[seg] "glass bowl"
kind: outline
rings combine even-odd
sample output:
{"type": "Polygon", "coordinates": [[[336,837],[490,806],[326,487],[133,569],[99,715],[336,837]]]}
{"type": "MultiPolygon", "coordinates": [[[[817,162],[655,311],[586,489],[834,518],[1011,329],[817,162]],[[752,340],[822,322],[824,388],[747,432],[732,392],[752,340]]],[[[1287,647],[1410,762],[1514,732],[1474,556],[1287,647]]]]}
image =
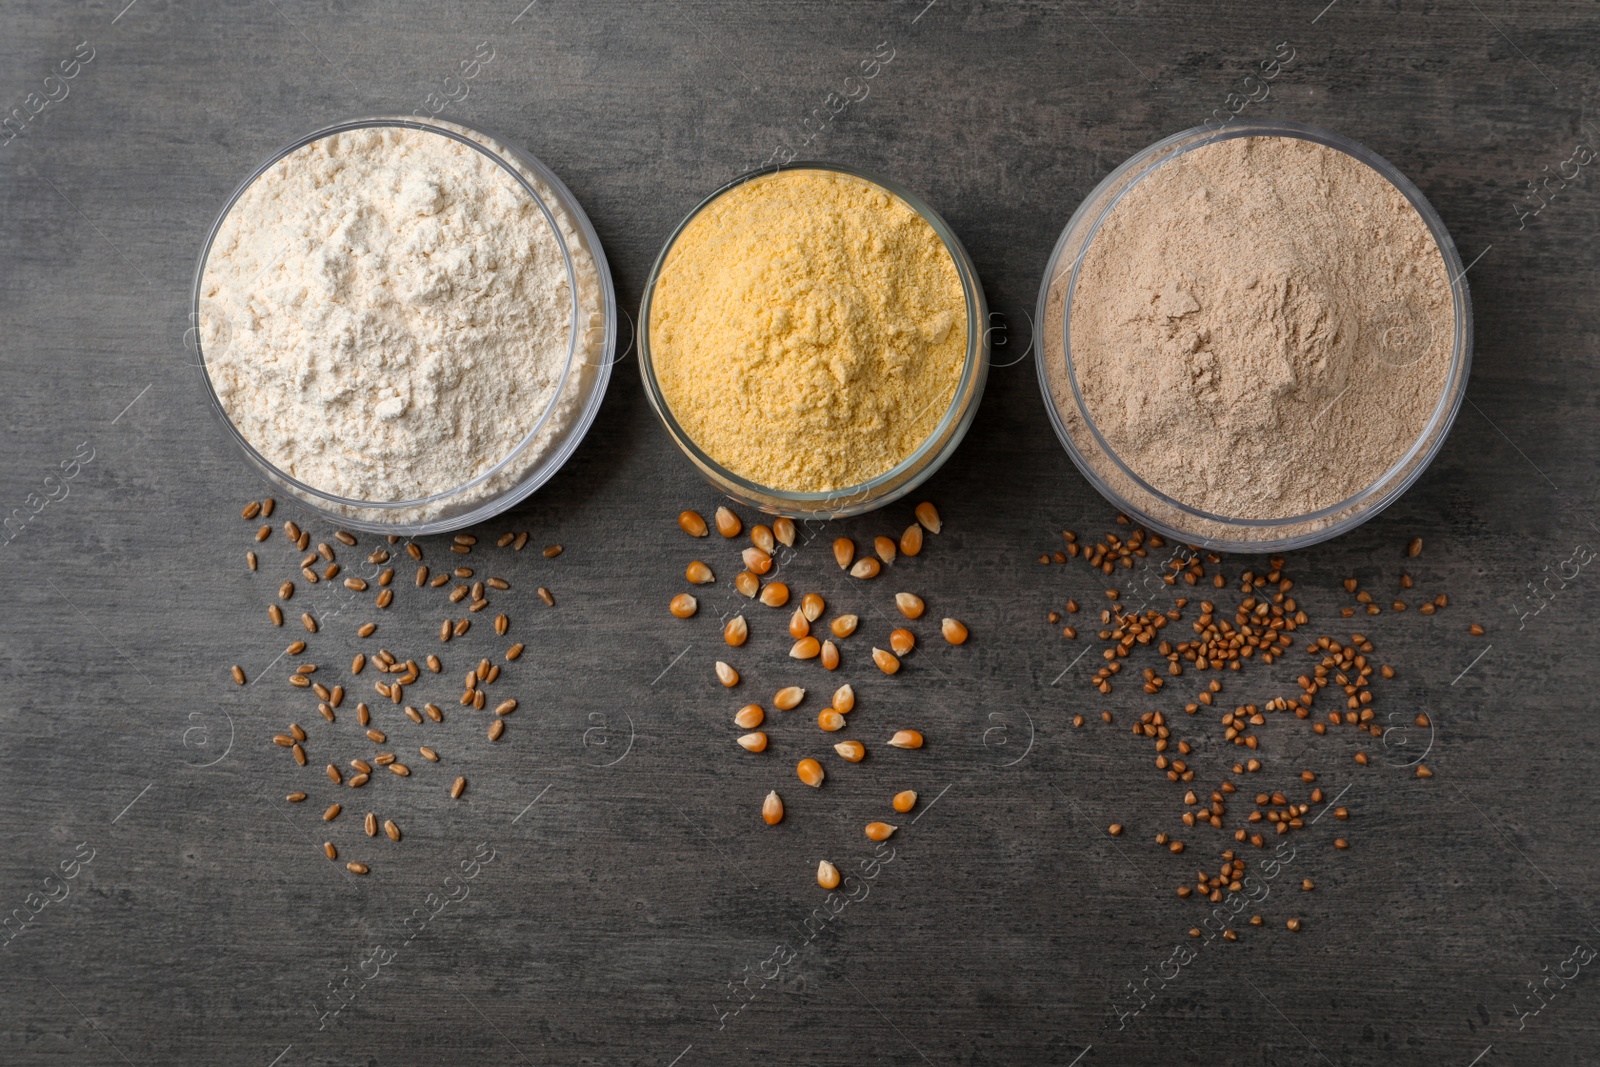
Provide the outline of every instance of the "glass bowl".
{"type": "Polygon", "coordinates": [[[1321,129],[1287,121],[1255,120],[1234,122],[1218,131],[1198,126],[1166,138],[1137,153],[1107,176],[1078,207],[1059,238],[1046,270],[1037,305],[1036,363],[1048,414],[1072,462],[1105,498],[1136,521],[1187,544],[1225,551],[1264,553],[1301,547],[1336,537],[1378,514],[1415,482],[1440,449],[1464,398],[1471,359],[1473,315],[1460,257],[1440,218],[1415,185],[1387,161],[1354,141],[1321,129]],[[1396,188],[1419,213],[1439,249],[1451,283],[1454,335],[1449,368],[1439,398],[1418,438],[1373,484],[1344,500],[1312,513],[1265,519],[1235,518],[1206,512],[1168,496],[1141,478],[1112,450],[1087,410],[1072,363],[1070,328],[1073,295],[1084,256],[1102,223],[1129,189],[1159,167],[1195,148],[1233,138],[1261,136],[1298,138],[1341,151],[1374,170],[1396,188]],[[1058,339],[1046,313],[1053,296],[1063,303],[1058,339]]]}
{"type": "Polygon", "coordinates": [[[355,117],[307,134],[274,153],[245,179],[224,204],[206,238],[197,263],[192,294],[191,335],[207,397],[231,440],[276,490],[343,526],[379,533],[416,536],[460,529],[505,511],[537,490],[559,470],[582,440],[595,417],[609,381],[616,336],[616,303],[612,281],[600,242],[586,214],[566,186],[536,158],[490,131],[453,121],[396,116],[355,117]],[[228,344],[227,320],[207,321],[202,290],[208,256],[224,220],[248,187],[281,159],[311,143],[334,134],[377,127],[411,129],[448,137],[490,158],[522,187],[548,221],[562,254],[573,304],[567,362],[549,403],[522,440],[488,470],[448,490],[412,500],[378,501],[344,498],[305,484],[267,460],[238,430],[218,397],[206,360],[206,348],[228,344]]]}
{"type": "Polygon", "coordinates": [[[820,519],[839,518],[871,511],[904,496],[931,476],[952,454],[970,427],[986,382],[990,359],[985,298],[969,255],[947,223],[925,200],[899,184],[846,165],[817,160],[761,168],[739,176],[711,194],[683,219],[668,238],[646,282],[638,326],[638,349],[647,398],[673,440],[710,483],[734,500],[767,513],[820,519]],[[911,455],[889,470],[859,485],[834,490],[811,492],[788,491],[758,484],[730,471],[707,454],[674,418],[657,377],[650,346],[651,301],[662,270],[677,240],[696,217],[721,196],[749,181],[781,171],[820,170],[846,174],[887,190],[917,212],[942,240],[954,263],[965,298],[968,343],[962,371],[952,401],[935,429],[911,455]]]}

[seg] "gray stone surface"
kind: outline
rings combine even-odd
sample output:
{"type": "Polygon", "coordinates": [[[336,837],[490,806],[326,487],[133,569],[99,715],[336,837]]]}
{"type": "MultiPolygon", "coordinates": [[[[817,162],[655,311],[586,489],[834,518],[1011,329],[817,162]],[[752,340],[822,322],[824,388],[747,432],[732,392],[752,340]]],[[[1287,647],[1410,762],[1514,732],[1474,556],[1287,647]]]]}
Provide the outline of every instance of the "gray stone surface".
{"type": "MultiPolygon", "coordinates": [[[[1580,2],[998,3],[447,3],[275,0],[243,4],[9,2],[0,16],[0,109],[20,108],[82,41],[94,55],[0,156],[0,513],[48,502],[0,552],[1,908],[33,917],[0,951],[0,1063],[17,1064],[608,1063],[1592,1064],[1600,1029],[1594,966],[1562,965],[1593,930],[1593,575],[1586,569],[1525,620],[1526,591],[1596,544],[1596,195],[1588,169],[1520,224],[1516,204],[1590,136],[1600,15],[1580,2]],[[208,413],[183,340],[194,255],[220,204],[249,168],[292,137],[350,114],[416,109],[484,39],[496,55],[447,113],[503,131],[558,171],[592,214],[630,312],[665,234],[706,192],[790,141],[881,45],[894,52],[863,99],[821,124],[805,153],[873,168],[923,190],[974,255],[1005,342],[971,437],[928,489],[947,531],[868,590],[847,587],[824,544],[903,528],[911,501],[828,529],[784,574],[884,628],[888,591],[909,586],[973,628],[958,650],[918,623],[925,644],[896,680],[872,675],[858,636],[842,671],[862,692],[850,729],[876,748],[813,794],[791,776],[798,755],[826,751],[810,720],[834,681],[787,664],[776,614],[756,606],[744,687],[730,696],[711,681],[733,550],[685,540],[672,516],[716,503],[648,412],[631,354],[620,363],[598,423],[570,466],[530,502],[478,533],[532,531],[521,556],[482,545],[468,561],[509,578],[507,639],[480,625],[443,649],[447,679],[414,687],[448,716],[426,730],[373,703],[395,752],[434,742],[446,760],[338,792],[315,768],[367,752],[350,705],[375,695],[346,665],[362,645],[425,655],[447,605],[402,574],[388,612],[336,594],[306,660],[353,691],[332,727],[295,688],[264,607],[294,558],[276,531],[250,575],[242,503],[263,491],[208,413]],[[1437,463],[1398,505],[1346,538],[1293,555],[1289,566],[1316,633],[1339,633],[1340,578],[1359,575],[1387,603],[1403,568],[1453,605],[1432,618],[1386,611],[1362,625],[1400,676],[1377,687],[1380,716],[1433,716],[1430,782],[1403,768],[1422,735],[1367,739],[1373,765],[1357,767],[1353,734],[1316,737],[1285,716],[1263,727],[1264,787],[1287,788],[1304,765],[1354,813],[1290,835],[1296,852],[1237,944],[1186,938],[1204,910],[1172,893],[1231,836],[1178,825],[1179,798],[1127,726],[1144,709],[1176,714],[1205,782],[1228,774],[1215,712],[1188,721],[1189,674],[1152,699],[1125,682],[1107,699],[1089,690],[1093,622],[1074,643],[1043,619],[1072,596],[1098,613],[1105,583],[1079,565],[1040,567],[1065,527],[1098,538],[1115,516],[1070,467],[1045,418],[1027,348],[1040,271],[1076,202],[1127,154],[1211,115],[1284,40],[1296,58],[1245,113],[1303,120],[1354,136],[1400,166],[1438,207],[1470,267],[1478,336],[1469,402],[1437,463]],[[857,897],[810,932],[818,858],[852,865],[872,852],[859,830],[903,786],[924,798],[857,897]],[[493,688],[523,701],[498,746],[454,702],[460,672],[515,637],[530,650],[493,688]],[[732,745],[731,710],[797,678],[814,689],[758,758],[732,745]],[[696,554],[724,575],[699,618],[679,624],[663,608],[696,554]],[[305,771],[269,740],[293,720],[312,733],[305,771]],[[769,787],[785,793],[790,817],[769,831],[755,813],[769,787]],[[399,845],[358,832],[365,810],[402,823],[399,845]],[[928,733],[920,753],[876,746],[904,722],[928,733]],[[374,869],[360,880],[320,855],[326,839],[374,869]],[[1150,843],[1163,828],[1191,839],[1181,858],[1150,843]],[[328,828],[317,815],[337,791],[349,810],[328,828]],[[459,803],[444,794],[456,772],[474,783],[459,803]],[[370,614],[383,624],[370,643],[351,632],[370,614]],[[1177,944],[1197,955],[1172,974],[1177,944]]],[[[1273,670],[1228,677],[1218,708],[1292,692],[1300,650],[1273,670]]],[[[453,559],[436,537],[422,542],[430,564],[453,559]]],[[[1253,780],[1228,815],[1241,826],[1253,780]]]]}

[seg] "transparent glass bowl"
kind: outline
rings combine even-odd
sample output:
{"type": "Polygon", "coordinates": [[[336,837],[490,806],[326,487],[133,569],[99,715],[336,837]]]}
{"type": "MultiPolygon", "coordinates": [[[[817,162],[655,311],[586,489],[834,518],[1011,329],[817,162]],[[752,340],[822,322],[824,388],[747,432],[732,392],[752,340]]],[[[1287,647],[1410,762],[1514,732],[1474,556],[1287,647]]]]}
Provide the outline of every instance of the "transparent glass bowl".
{"type": "Polygon", "coordinates": [[[1181,542],[1226,551],[1263,553],[1290,550],[1336,537],[1378,514],[1415,482],[1440,449],[1464,399],[1471,359],[1473,315],[1460,257],[1439,216],[1417,188],[1389,162],[1354,141],[1315,127],[1284,121],[1237,121],[1217,131],[1198,126],[1161,140],[1130,158],[1105,178],[1078,207],[1058,240],[1043,279],[1037,305],[1036,365],[1049,416],[1070,458],[1090,483],[1117,508],[1143,524],[1181,542]],[[1190,150],[1224,140],[1249,135],[1299,138],[1341,151],[1373,169],[1399,190],[1419,213],[1443,256],[1452,291],[1454,332],[1449,370],[1437,402],[1417,440],[1373,484],[1345,500],[1309,514],[1263,519],[1234,518],[1206,512],[1170,497],[1143,480],[1111,449],[1086,407],[1072,363],[1070,329],[1073,296],[1082,260],[1102,223],[1127,191],[1157,168],[1190,150]],[[1052,297],[1065,289],[1059,339],[1054,338],[1047,312],[1052,297]]]}
{"type": "Polygon", "coordinates": [[[307,134],[276,152],[252,172],[230,196],[207,235],[197,263],[192,295],[191,332],[207,397],[231,440],[276,490],[344,526],[379,533],[414,536],[457,530],[499,514],[533,493],[561,468],[586,434],[598,410],[609,380],[616,335],[616,300],[607,262],[590,220],[566,186],[536,158],[490,131],[453,121],[374,116],[348,120],[307,134]],[[281,159],[311,143],[334,134],[375,127],[412,129],[448,137],[488,156],[521,186],[542,211],[561,249],[572,298],[572,316],[567,361],[551,400],[519,444],[487,471],[445,491],[414,500],[378,501],[343,498],[301,482],[266,459],[234,426],[218,396],[205,359],[202,289],[208,256],[222,224],[247,188],[281,159]],[[562,428],[551,420],[559,414],[566,422],[562,428]]]}
{"type": "Polygon", "coordinates": [[[649,402],[675,442],[708,481],[732,499],[767,513],[824,519],[844,517],[874,510],[907,494],[931,476],[955,450],[971,425],[988,376],[990,353],[985,327],[988,319],[985,298],[970,258],[951,228],[927,202],[899,184],[846,165],[807,160],[777,167],[765,167],[739,176],[711,194],[683,219],[667,240],[646,282],[638,326],[638,346],[643,380],[649,402]],[[942,240],[954,262],[964,294],[968,343],[962,371],[951,403],[933,432],[911,455],[886,472],[860,485],[822,492],[795,492],[764,486],[737,475],[710,457],[688,434],[673,415],[658,381],[650,345],[651,302],[661,271],[678,238],[700,213],[725,193],[751,180],[781,171],[819,170],[843,173],[882,187],[915,210],[942,240]]]}

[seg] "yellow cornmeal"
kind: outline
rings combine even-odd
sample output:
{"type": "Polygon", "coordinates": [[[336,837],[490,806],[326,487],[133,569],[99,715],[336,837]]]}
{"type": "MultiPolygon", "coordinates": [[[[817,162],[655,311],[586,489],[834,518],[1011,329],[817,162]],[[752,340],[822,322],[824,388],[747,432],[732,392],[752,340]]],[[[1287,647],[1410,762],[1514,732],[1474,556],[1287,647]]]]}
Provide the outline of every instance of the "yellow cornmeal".
{"type": "Polygon", "coordinates": [[[727,192],[698,214],[675,241],[656,283],[649,322],[651,351],[661,389],[676,420],[701,449],[731,472],[771,489],[819,493],[856,486],[897,466],[932,434],[954,398],[968,346],[966,303],[953,257],[931,226],[902,200],[875,184],[838,172],[798,169],[756,178],[727,192]]]}

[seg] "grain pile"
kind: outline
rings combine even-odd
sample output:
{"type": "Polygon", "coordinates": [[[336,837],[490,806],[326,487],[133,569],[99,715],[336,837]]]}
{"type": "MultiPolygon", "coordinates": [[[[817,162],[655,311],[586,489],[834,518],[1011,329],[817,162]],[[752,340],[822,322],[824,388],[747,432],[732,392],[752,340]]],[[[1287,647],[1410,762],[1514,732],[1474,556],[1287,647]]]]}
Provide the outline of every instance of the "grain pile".
{"type": "MultiPolygon", "coordinates": [[[[284,679],[320,720],[292,721],[271,739],[301,769],[323,762],[326,785],[308,785],[287,793],[287,803],[319,805],[330,835],[321,852],[332,861],[347,853],[346,869],[357,876],[370,873],[380,831],[391,844],[404,839],[398,818],[369,810],[340,846],[331,838],[346,808],[364,800],[377,808],[371,789],[439,788],[456,800],[466,792],[468,754],[446,747],[439,726],[458,713],[478,720],[487,744],[504,740],[520,701],[494,687],[525,651],[525,643],[508,639],[513,623],[504,610],[488,615],[495,597],[512,589],[509,563],[528,543],[529,533],[505,532],[490,547],[468,532],[431,547],[390,536],[365,553],[355,535],[341,530],[314,544],[311,532],[289,519],[276,539],[273,525],[263,522],[253,534],[257,545],[287,544],[280,562],[289,578],[262,577],[269,585],[266,621],[275,628],[290,625],[289,611],[333,582],[343,591],[335,611],[312,603],[296,620],[306,636],[293,640],[267,670],[286,657],[294,664],[284,679]],[[390,610],[439,613],[438,646],[427,650],[383,648],[380,631],[390,610]],[[354,693],[366,678],[372,678],[372,704],[356,701],[353,716],[346,710],[347,687],[354,693]],[[371,593],[371,605],[348,618],[351,597],[364,604],[371,593]],[[399,572],[415,568],[409,592],[399,572]],[[454,670],[462,671],[459,696],[450,680],[454,670]],[[397,589],[414,602],[396,609],[397,589]],[[413,765],[404,750],[413,748],[421,763],[413,765]]],[[[273,499],[246,504],[241,516],[250,523],[272,517],[273,499]]],[[[387,791],[381,803],[394,812],[404,809],[404,797],[387,791]]],[[[245,553],[248,571],[260,574],[264,564],[256,549],[245,553]]],[[[229,671],[236,685],[250,684],[245,671],[236,664],[229,671]]],[[[536,591],[543,605],[554,606],[551,590],[541,585],[536,591]]],[[[549,561],[562,554],[561,545],[549,545],[542,554],[549,561]]]]}
{"type": "MultiPolygon", "coordinates": [[[[1064,641],[1077,642],[1080,628],[1100,643],[1100,666],[1086,677],[1097,694],[1110,695],[1125,666],[1149,662],[1134,679],[1150,704],[1170,685],[1188,690],[1176,702],[1141,712],[1130,732],[1151,746],[1153,769],[1183,794],[1176,818],[1151,835],[1155,846],[1173,855],[1194,846],[1205,848],[1211,830],[1224,835],[1217,868],[1199,867],[1175,888],[1177,896],[1215,906],[1245,887],[1250,851],[1307,828],[1329,811],[1340,824],[1351,817],[1350,809],[1325,796],[1321,772],[1303,764],[1287,769],[1265,750],[1261,729],[1275,716],[1293,715],[1319,737],[1335,731],[1358,738],[1349,758],[1359,767],[1373,764],[1369,748],[1389,749],[1388,732],[1412,728],[1431,736],[1432,724],[1425,712],[1378,714],[1382,683],[1396,678],[1396,669],[1378,658],[1373,638],[1361,632],[1324,634],[1299,641],[1311,663],[1286,691],[1258,703],[1223,704],[1225,685],[1262,683],[1253,675],[1288,655],[1313,622],[1281,556],[1229,575],[1223,557],[1193,546],[1172,546],[1119,516],[1120,529],[1091,544],[1064,530],[1062,547],[1039,555],[1040,566],[1084,566],[1104,585],[1139,576],[1141,584],[1103,589],[1106,606],[1088,621],[1076,621],[1088,614],[1074,598],[1044,616],[1064,641]],[[1197,762],[1216,762],[1229,745],[1238,750],[1229,773],[1208,784],[1197,762]],[[1241,817],[1236,796],[1241,793],[1254,804],[1241,817]],[[1207,732],[1204,725],[1213,714],[1217,725],[1207,732]]],[[[1357,603],[1340,609],[1341,618],[1382,613],[1377,598],[1352,577],[1341,584],[1357,603]]],[[[1403,613],[1417,583],[1402,571],[1389,610],[1403,613]]],[[[1423,753],[1411,762],[1388,759],[1423,780],[1434,777],[1423,753]]],[[[1448,597],[1441,593],[1420,598],[1419,613],[1432,615],[1448,607],[1448,597]]],[[[1420,556],[1423,543],[1415,538],[1401,552],[1403,559],[1420,556]]],[[[1300,931],[1303,919],[1294,915],[1284,922],[1289,931],[1300,931]]],[[[1115,821],[1106,832],[1121,837],[1129,824],[1115,821]]],[[[1348,839],[1339,835],[1330,842],[1337,852],[1349,848],[1348,839]]],[[[1081,712],[1072,716],[1073,728],[1083,728],[1090,718],[1081,712]]],[[[1113,726],[1113,711],[1101,710],[1096,717],[1113,726]]],[[[1236,941],[1240,933],[1230,927],[1222,937],[1236,941]]],[[[1466,632],[1480,636],[1484,628],[1473,623],[1466,632]]],[[[1315,884],[1306,878],[1300,889],[1310,892],[1315,884]]]]}
{"type": "MultiPolygon", "coordinates": [[[[748,545],[738,546],[746,524],[730,507],[718,507],[713,518],[718,540],[710,540],[712,527],[697,511],[687,510],[678,515],[678,527],[691,538],[706,539],[705,558],[726,555],[736,572],[732,581],[736,602],[715,621],[722,641],[731,651],[712,665],[717,682],[730,691],[744,684],[735,660],[746,663],[759,652],[793,669],[796,682],[812,682],[802,672],[822,670],[832,692],[815,716],[815,729],[828,736],[843,733],[860,721],[856,691],[847,679],[851,669],[865,670],[868,661],[879,675],[896,676],[933,631],[923,596],[903,588],[910,582],[896,570],[924,550],[925,534],[937,535],[944,528],[937,509],[927,501],[915,507],[915,520],[897,535],[876,535],[868,549],[843,536],[829,545],[833,562],[852,580],[845,602],[853,611],[833,611],[819,591],[791,589],[778,570],[801,571],[799,556],[816,531],[802,539],[793,521],[782,517],[749,528],[748,545]],[[897,591],[882,590],[882,576],[889,576],[897,591]]],[[[834,741],[797,722],[783,727],[784,746],[801,757],[793,767],[800,784],[822,789],[832,767],[836,775],[867,759],[870,742],[854,738],[834,741]]],[[[736,744],[751,755],[769,752],[780,720],[759,703],[746,701],[732,713],[736,744]]],[[[917,722],[893,721],[876,728],[884,749],[921,750],[926,740],[917,722]]],[[[802,708],[816,684],[782,685],[769,700],[772,709],[782,714],[802,708]]],[[[718,582],[717,567],[696,557],[685,568],[684,581],[701,589],[718,582]]],[[[693,620],[700,612],[700,597],[685,590],[669,599],[668,613],[679,620],[693,620]]],[[[785,806],[777,788],[771,788],[758,806],[763,823],[773,827],[785,819],[785,806]]],[[[937,636],[951,646],[963,645],[970,638],[967,626],[954,617],[941,617],[937,636]]],[[[901,788],[890,793],[885,815],[910,813],[918,803],[916,790],[901,788]]],[[[873,842],[885,841],[899,829],[896,823],[873,819],[864,824],[864,835],[873,842]]],[[[816,883],[829,891],[840,885],[840,871],[825,858],[816,869],[816,883]]]]}

